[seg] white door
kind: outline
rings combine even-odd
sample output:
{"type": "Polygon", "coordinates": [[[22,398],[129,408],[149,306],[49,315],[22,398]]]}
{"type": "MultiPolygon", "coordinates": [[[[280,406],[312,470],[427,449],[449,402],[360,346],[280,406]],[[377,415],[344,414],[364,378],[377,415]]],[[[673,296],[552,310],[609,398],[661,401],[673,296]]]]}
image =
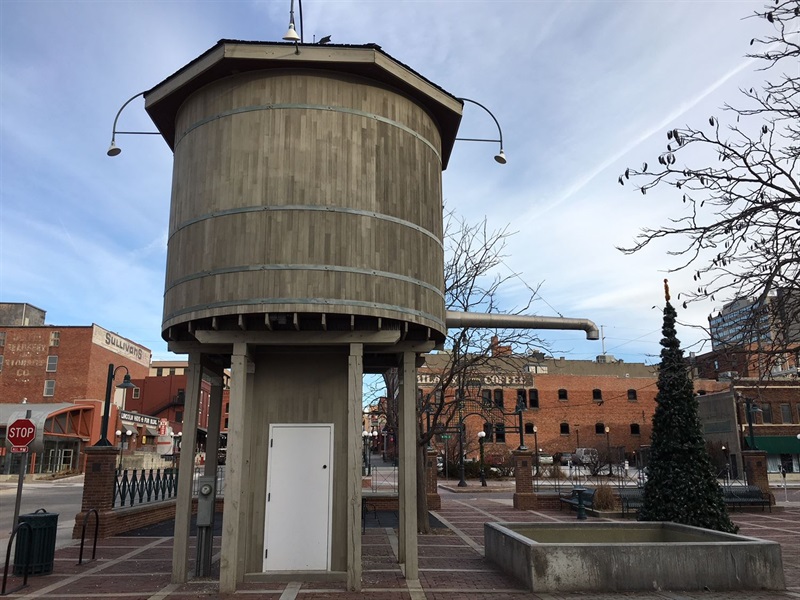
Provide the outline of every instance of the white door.
{"type": "Polygon", "coordinates": [[[266,496],[264,571],[287,571],[330,570],[332,495],[332,480],[333,424],[275,424],[270,426],[270,436],[266,496]]]}

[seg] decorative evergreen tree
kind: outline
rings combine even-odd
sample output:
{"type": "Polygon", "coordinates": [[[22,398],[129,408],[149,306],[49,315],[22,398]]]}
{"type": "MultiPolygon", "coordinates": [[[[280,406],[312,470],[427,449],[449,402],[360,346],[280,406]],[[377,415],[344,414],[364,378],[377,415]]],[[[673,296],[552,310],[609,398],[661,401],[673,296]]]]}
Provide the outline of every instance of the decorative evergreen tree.
{"type": "Polygon", "coordinates": [[[670,302],[668,280],[664,280],[666,303],[664,311],[661,359],[658,380],[657,406],[653,419],[653,429],[647,481],[645,485],[643,507],[639,514],[639,521],[669,521],[726,532],[735,533],[738,529],[729,518],[720,487],[715,477],[711,460],[706,447],[698,414],[698,404],[675,330],[676,312],[670,302]]]}

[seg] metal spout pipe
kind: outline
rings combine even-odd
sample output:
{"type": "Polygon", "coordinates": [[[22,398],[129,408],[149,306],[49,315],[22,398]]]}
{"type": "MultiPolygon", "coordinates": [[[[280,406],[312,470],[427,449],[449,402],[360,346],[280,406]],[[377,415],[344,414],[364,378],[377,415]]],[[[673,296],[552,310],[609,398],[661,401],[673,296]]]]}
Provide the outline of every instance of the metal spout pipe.
{"type": "Polygon", "coordinates": [[[600,336],[598,327],[591,321],[586,319],[499,314],[476,313],[452,311],[446,311],[446,326],[450,328],[469,327],[537,329],[570,330],[582,330],[586,332],[586,340],[599,340],[600,336]]]}

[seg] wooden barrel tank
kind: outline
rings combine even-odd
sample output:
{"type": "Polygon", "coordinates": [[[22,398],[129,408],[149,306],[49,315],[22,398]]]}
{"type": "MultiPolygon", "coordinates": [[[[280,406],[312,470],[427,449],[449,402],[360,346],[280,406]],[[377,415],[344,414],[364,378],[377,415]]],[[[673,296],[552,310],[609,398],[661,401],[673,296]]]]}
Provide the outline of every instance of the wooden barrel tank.
{"type": "Polygon", "coordinates": [[[176,112],[173,186],[169,230],[163,326],[165,340],[169,329],[202,319],[245,319],[249,328],[271,327],[290,318],[326,325],[339,319],[351,323],[364,317],[426,330],[433,338],[444,338],[441,133],[435,120],[420,102],[376,80],[334,70],[285,68],[247,72],[218,79],[191,93],[176,112]]]}

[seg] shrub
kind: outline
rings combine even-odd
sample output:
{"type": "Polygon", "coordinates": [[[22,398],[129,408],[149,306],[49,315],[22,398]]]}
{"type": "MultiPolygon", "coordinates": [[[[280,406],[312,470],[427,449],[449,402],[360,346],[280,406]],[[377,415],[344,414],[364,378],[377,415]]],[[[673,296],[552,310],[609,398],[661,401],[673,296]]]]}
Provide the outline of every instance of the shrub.
{"type": "Polygon", "coordinates": [[[596,487],[593,499],[593,508],[599,510],[610,510],[614,508],[614,494],[610,485],[605,484],[601,484],[596,487]]]}

